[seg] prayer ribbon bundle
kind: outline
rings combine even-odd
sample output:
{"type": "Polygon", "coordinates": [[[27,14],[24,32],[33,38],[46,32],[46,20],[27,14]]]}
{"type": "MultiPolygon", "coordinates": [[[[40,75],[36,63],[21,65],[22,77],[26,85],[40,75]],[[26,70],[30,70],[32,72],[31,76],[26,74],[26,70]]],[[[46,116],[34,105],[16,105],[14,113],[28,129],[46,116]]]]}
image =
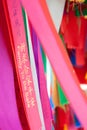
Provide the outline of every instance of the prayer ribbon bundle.
{"type": "Polygon", "coordinates": [[[87,130],[87,114],[86,110],[87,106],[87,57],[87,44],[86,46],[87,24],[86,13],[87,7],[87,0],[65,0],[52,1],[46,0],[10,0],[1,0],[0,3],[0,41],[0,70],[1,74],[0,81],[0,100],[1,104],[0,111],[0,129],[3,130],[87,130]]]}

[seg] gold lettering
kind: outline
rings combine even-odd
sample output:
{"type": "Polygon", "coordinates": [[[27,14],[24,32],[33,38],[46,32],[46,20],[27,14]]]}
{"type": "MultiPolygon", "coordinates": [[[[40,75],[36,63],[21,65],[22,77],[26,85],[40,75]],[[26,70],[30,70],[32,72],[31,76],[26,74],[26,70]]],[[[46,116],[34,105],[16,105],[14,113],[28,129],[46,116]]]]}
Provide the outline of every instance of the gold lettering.
{"type": "Polygon", "coordinates": [[[31,99],[31,106],[34,107],[35,105],[35,101],[33,97],[31,99]]]}
{"type": "Polygon", "coordinates": [[[30,103],[29,96],[28,92],[25,93],[26,101],[28,108],[30,108],[30,103]]]}
{"type": "Polygon", "coordinates": [[[32,82],[31,80],[27,79],[27,83],[29,87],[32,82]]]}
{"type": "Polygon", "coordinates": [[[24,71],[27,76],[29,72],[29,67],[25,65],[24,66],[24,71]]]}
{"type": "Polygon", "coordinates": [[[30,80],[30,75],[27,75],[26,80],[29,87],[32,82],[31,78],[30,80]]]}
{"type": "Polygon", "coordinates": [[[25,94],[26,101],[28,108],[36,106],[35,105],[35,101],[34,97],[30,97],[29,99],[29,93],[27,91],[25,94]]]}
{"type": "Polygon", "coordinates": [[[22,63],[24,64],[28,61],[26,57],[27,57],[26,54],[27,53],[23,53],[22,58],[22,63]]]}
{"type": "Polygon", "coordinates": [[[33,89],[31,86],[30,87],[29,85],[28,90],[31,97],[33,89]]]}
{"type": "Polygon", "coordinates": [[[24,89],[26,92],[27,90],[27,84],[25,80],[23,81],[24,89]]]}
{"type": "Polygon", "coordinates": [[[22,71],[21,74],[22,80],[24,80],[24,71],[22,71]]]}
{"type": "Polygon", "coordinates": [[[21,58],[20,51],[17,51],[17,53],[18,65],[18,66],[21,70],[22,68],[21,58]]]}
{"type": "Polygon", "coordinates": [[[30,74],[29,75],[30,69],[27,65],[27,60],[28,62],[26,51],[26,45],[25,47],[26,44],[25,43],[21,43],[21,44],[17,46],[17,54],[18,58],[17,56],[18,60],[17,58],[18,62],[19,69],[20,68],[21,68],[20,72],[21,70],[21,75],[23,86],[25,93],[25,98],[27,105],[28,109],[29,108],[32,106],[32,107],[35,106],[35,100],[33,96],[32,98],[33,94],[33,89],[31,84],[32,82],[32,78],[30,74]]]}
{"type": "Polygon", "coordinates": [[[29,102],[29,96],[28,92],[25,93],[26,101],[28,104],[29,102]]]}
{"type": "Polygon", "coordinates": [[[26,50],[26,48],[25,43],[21,43],[21,44],[16,47],[21,51],[19,52],[25,52],[26,50]]]}

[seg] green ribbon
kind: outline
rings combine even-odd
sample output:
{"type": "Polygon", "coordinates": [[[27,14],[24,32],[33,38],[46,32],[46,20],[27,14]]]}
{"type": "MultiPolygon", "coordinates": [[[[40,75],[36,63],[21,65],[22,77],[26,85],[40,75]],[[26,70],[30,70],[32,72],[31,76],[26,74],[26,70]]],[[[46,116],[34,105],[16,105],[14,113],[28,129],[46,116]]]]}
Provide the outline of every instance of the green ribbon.
{"type": "Polygon", "coordinates": [[[46,56],[44,52],[42,46],[41,49],[42,59],[44,66],[44,70],[46,74],[46,64],[47,60],[46,62],[46,56]]]}
{"type": "Polygon", "coordinates": [[[66,97],[62,89],[61,88],[60,84],[58,83],[57,82],[59,96],[60,105],[62,106],[66,104],[69,104],[69,102],[66,97]]]}

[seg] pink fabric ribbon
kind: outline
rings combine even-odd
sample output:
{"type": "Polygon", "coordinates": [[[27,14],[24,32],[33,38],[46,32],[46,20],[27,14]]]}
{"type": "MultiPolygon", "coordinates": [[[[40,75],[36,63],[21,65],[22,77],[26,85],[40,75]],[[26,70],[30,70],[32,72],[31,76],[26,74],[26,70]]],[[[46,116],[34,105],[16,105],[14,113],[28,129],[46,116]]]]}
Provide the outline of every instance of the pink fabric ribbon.
{"type": "MultiPolygon", "coordinates": [[[[10,0],[12,1],[7,0],[7,7],[9,15],[9,17],[8,19],[8,15],[6,18],[7,18],[7,24],[9,19],[11,20],[10,21],[11,27],[8,25],[9,30],[9,34],[12,36],[10,38],[14,37],[13,38],[13,43],[11,40],[11,44],[15,51],[14,52],[14,57],[16,68],[18,78],[20,82],[20,89],[23,103],[26,116],[27,120],[31,130],[41,130],[41,123],[38,111],[38,109],[35,94],[32,78],[30,65],[29,60],[27,46],[25,34],[24,25],[23,20],[21,7],[20,2],[19,0],[10,0]],[[12,35],[11,33],[12,30],[12,35]]],[[[7,13],[5,10],[5,14],[7,13]]],[[[4,0],[3,2],[5,2],[4,0]]]]}

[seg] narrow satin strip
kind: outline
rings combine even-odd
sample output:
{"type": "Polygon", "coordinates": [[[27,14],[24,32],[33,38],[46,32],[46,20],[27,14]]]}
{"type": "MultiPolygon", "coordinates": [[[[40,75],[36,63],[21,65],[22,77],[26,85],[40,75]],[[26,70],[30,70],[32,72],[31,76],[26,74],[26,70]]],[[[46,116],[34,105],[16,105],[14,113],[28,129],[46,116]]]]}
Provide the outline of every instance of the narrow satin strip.
{"type": "Polygon", "coordinates": [[[41,99],[43,110],[44,118],[45,122],[46,130],[51,130],[52,125],[52,121],[51,110],[50,104],[47,91],[46,78],[45,76],[43,64],[41,56],[40,48],[40,44],[38,39],[37,38],[38,52],[38,57],[39,71],[39,78],[40,82],[39,80],[40,84],[40,91],[41,99]]]}
{"type": "MultiPolygon", "coordinates": [[[[37,75],[38,81],[38,86],[39,84],[39,74],[38,61],[38,53],[37,49],[38,51],[37,41],[37,37],[35,32],[29,20],[29,23],[31,31],[31,36],[33,49],[34,56],[36,68],[37,75]]],[[[39,89],[40,89],[40,88],[39,87],[39,89]]]]}
{"type": "Polygon", "coordinates": [[[52,97],[55,108],[59,106],[59,98],[57,85],[57,79],[53,71],[52,75],[53,73],[53,80],[52,93],[52,97]]]}
{"type": "Polygon", "coordinates": [[[47,61],[46,64],[47,62],[46,67],[46,71],[47,83],[47,87],[48,93],[49,99],[51,95],[50,94],[51,87],[52,79],[52,71],[50,63],[48,58],[46,58],[47,61]]]}
{"type": "Polygon", "coordinates": [[[45,51],[48,57],[55,72],[57,77],[59,80],[63,89],[69,100],[73,108],[82,124],[86,129],[87,127],[87,111],[86,113],[87,106],[87,102],[85,97],[82,92],[80,88],[80,85],[73,69],[72,65],[71,65],[68,57],[66,52],[58,35],[54,28],[54,27],[50,19],[48,11],[45,4],[43,3],[46,1],[30,0],[22,0],[23,4],[27,10],[29,17],[30,20],[38,36],[45,51]],[[29,4],[27,3],[30,2],[29,4]],[[44,9],[44,13],[43,11],[44,9]]]}
{"type": "MultiPolygon", "coordinates": [[[[22,97],[24,108],[28,122],[29,125],[31,130],[41,130],[41,121],[39,115],[36,99],[34,87],[32,79],[30,63],[29,62],[28,52],[27,47],[26,39],[25,35],[24,26],[22,14],[22,10],[21,8],[20,1],[16,0],[10,0],[12,1],[6,0],[7,4],[7,8],[8,10],[11,27],[11,29],[9,29],[9,32],[12,37],[13,37],[13,42],[11,42],[11,46],[14,47],[15,52],[14,55],[15,60],[16,64],[16,69],[18,76],[19,79],[21,84],[20,87],[22,97]],[[12,31],[12,35],[11,35],[11,31],[12,31]]],[[[5,1],[3,0],[3,4],[5,5],[5,1]]],[[[7,12],[5,11],[6,16],[7,16],[7,12]]],[[[6,17],[7,19],[7,23],[8,21],[8,17],[6,17]]],[[[10,28],[10,26],[7,27],[10,28]]]]}

